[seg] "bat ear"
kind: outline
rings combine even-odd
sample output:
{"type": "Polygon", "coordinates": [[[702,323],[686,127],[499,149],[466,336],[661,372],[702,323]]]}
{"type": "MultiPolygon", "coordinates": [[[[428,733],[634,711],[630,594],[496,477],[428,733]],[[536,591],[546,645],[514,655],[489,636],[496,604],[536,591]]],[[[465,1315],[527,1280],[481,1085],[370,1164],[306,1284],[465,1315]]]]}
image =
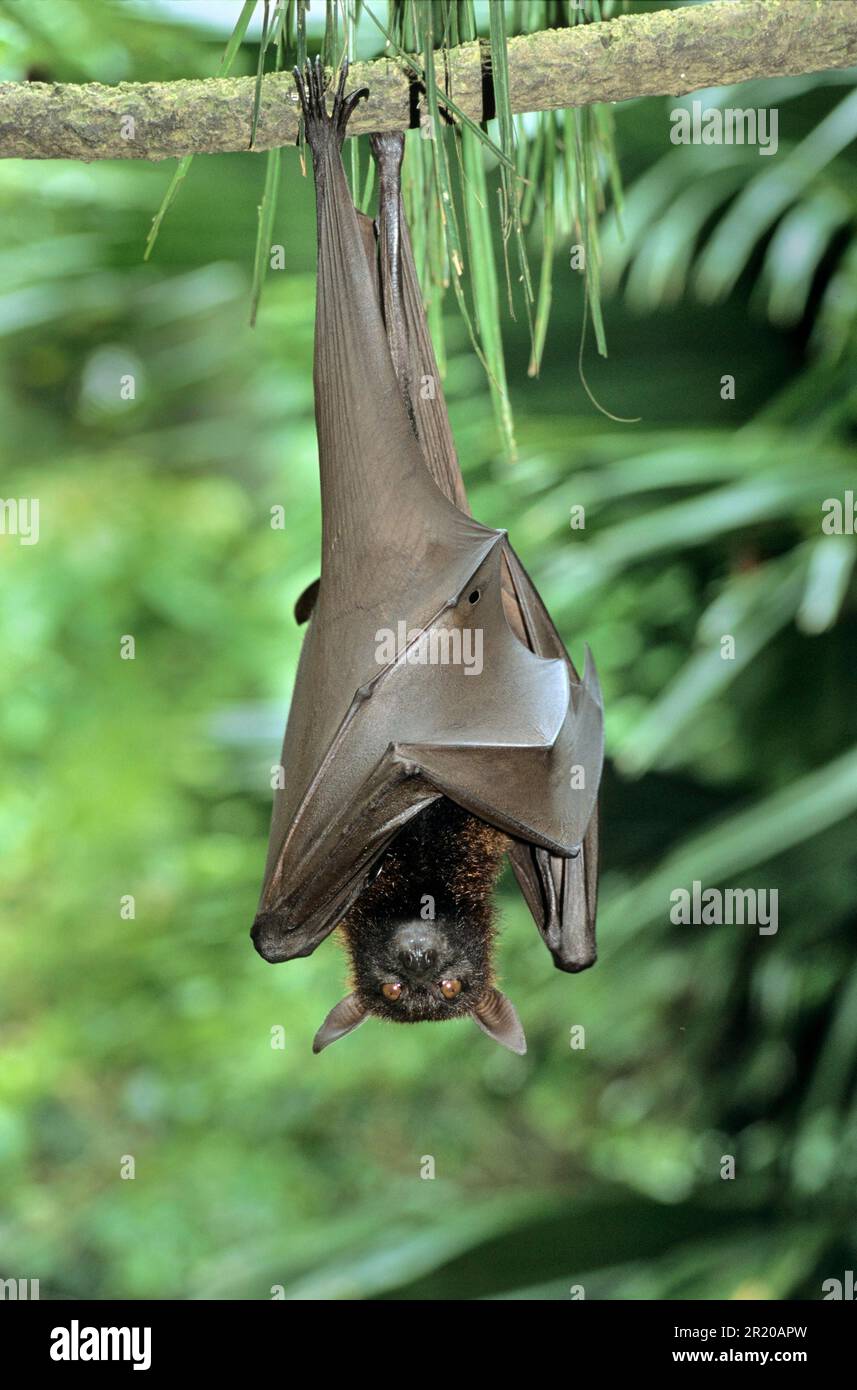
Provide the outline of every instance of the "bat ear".
{"type": "Polygon", "coordinates": [[[477,1025],[498,1043],[520,1055],[525,1054],[527,1049],[526,1039],[516,1011],[510,1000],[499,990],[491,989],[473,1011],[473,1018],[477,1025]]]}
{"type": "Polygon", "coordinates": [[[315,1036],[312,1047],[313,1053],[319,1053],[330,1044],[354,1030],[368,1017],[368,1013],[359,1003],[356,994],[352,993],[341,1000],[330,1012],[315,1036]]]}

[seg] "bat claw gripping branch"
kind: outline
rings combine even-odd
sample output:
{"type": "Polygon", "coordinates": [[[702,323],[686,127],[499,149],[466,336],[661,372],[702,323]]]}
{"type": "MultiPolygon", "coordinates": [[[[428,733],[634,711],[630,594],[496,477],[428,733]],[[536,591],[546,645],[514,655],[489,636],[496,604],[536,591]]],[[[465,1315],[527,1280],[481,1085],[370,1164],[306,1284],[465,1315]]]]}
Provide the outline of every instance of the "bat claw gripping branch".
{"type": "Polygon", "coordinates": [[[358,102],[369,95],[369,89],[364,87],[345,95],[345,84],[349,68],[348,59],[343,61],[334,93],[331,114],[327,112],[325,99],[328,83],[320,58],[313,63],[308,60],[303,73],[297,66],[293,70],[303,116],[306,137],[315,158],[323,154],[332,140],[339,150],[344,140],[347,123],[358,102]]]}

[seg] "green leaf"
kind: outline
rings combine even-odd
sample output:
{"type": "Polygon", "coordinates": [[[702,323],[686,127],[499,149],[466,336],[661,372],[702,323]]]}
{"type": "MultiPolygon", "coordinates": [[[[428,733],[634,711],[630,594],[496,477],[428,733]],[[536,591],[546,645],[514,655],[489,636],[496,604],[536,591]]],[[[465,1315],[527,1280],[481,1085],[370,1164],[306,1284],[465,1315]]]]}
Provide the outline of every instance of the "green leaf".
{"type": "MultiPolygon", "coordinates": [[[[193,155],[186,155],[180,159],[148,234],[143,259],[148,260],[153,249],[165,215],[176,195],[191,165],[193,155]]],[[[228,74],[242,42],[256,5],[256,0],[245,0],[219,65],[217,75],[222,76],[228,74]]]]}
{"type": "Polygon", "coordinates": [[[251,295],[250,326],[255,325],[259,301],[270,254],[278,194],[282,151],[279,146],[267,152],[265,185],[262,199],[258,211],[258,225],[251,295]]]}

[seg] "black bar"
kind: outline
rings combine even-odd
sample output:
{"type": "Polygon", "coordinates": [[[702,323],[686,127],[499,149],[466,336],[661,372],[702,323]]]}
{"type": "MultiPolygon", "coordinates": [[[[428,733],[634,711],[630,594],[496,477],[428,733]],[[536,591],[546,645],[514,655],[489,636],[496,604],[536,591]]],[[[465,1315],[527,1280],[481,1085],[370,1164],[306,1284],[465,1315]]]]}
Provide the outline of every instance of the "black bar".
{"type": "Polygon", "coordinates": [[[327,1378],[341,1357],[343,1365],[366,1360],[374,1346],[383,1374],[406,1365],[419,1350],[421,1365],[432,1356],[430,1328],[438,1328],[438,1374],[443,1375],[478,1354],[481,1368],[487,1358],[539,1347],[541,1318],[552,1357],[564,1348],[570,1358],[597,1356],[600,1372],[681,1370],[702,1366],[755,1365],[761,1373],[783,1365],[800,1366],[816,1375],[846,1359],[854,1338],[854,1302],[682,1301],[660,1302],[574,1301],[543,1315],[516,1302],[480,1303],[476,1307],[443,1302],[442,1322],[391,1314],[387,1299],[379,1311],[362,1302],[358,1311],[337,1302],[316,1314],[284,1302],[138,1302],[6,1301],[0,1303],[3,1361],[61,1382],[70,1376],[134,1375],[135,1380],[188,1370],[218,1373],[257,1371],[269,1363],[289,1373],[307,1361],[327,1378]],[[92,1352],[103,1355],[112,1359],[86,1359],[92,1352]]]}

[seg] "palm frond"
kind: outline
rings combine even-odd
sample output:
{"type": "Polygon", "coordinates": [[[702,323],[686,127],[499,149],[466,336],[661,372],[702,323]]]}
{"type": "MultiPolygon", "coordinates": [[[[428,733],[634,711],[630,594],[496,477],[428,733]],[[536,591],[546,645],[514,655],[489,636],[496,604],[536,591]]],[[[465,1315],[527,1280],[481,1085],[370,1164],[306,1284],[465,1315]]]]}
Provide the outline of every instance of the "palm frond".
{"type": "MultiPolygon", "coordinates": [[[[442,308],[450,284],[471,341],[488,378],[503,453],[515,456],[514,432],[503,346],[503,299],[512,318],[522,309],[531,334],[530,375],[539,371],[548,336],[555,257],[560,237],[572,237],[582,248],[581,265],[585,281],[583,316],[591,321],[599,354],[607,351],[602,305],[599,227],[608,189],[617,208],[622,196],[610,112],[606,107],[516,116],[512,112],[507,44],[510,36],[607,19],[620,8],[610,0],[496,0],[487,7],[487,46],[491,58],[495,111],[491,121],[476,122],[462,110],[439,77],[439,59],[458,44],[476,40],[481,12],[471,0],[390,0],[386,25],[365,0],[327,0],[319,43],[323,64],[334,69],[345,55],[356,57],[359,36],[380,35],[385,51],[405,66],[423,92],[422,141],[408,141],[407,203],[425,302],[440,364],[445,360],[442,308]],[[534,291],[527,243],[541,233],[538,293],[534,291]],[[505,279],[505,297],[497,293],[498,265],[505,279]]],[[[262,0],[262,31],[256,59],[254,97],[247,143],[252,147],[257,131],[268,50],[274,48],[274,72],[305,62],[307,54],[307,0],[262,0]]],[[[279,173],[279,152],[270,151],[259,213],[251,296],[251,321],[255,323],[274,224],[279,173]]],[[[375,174],[362,137],[350,139],[345,161],[355,205],[368,211],[375,174]]],[[[164,218],[190,168],[192,155],[179,162],[152,227],[144,255],[151,253],[164,218]]],[[[218,71],[230,71],[257,4],[245,1],[218,71]]]]}

